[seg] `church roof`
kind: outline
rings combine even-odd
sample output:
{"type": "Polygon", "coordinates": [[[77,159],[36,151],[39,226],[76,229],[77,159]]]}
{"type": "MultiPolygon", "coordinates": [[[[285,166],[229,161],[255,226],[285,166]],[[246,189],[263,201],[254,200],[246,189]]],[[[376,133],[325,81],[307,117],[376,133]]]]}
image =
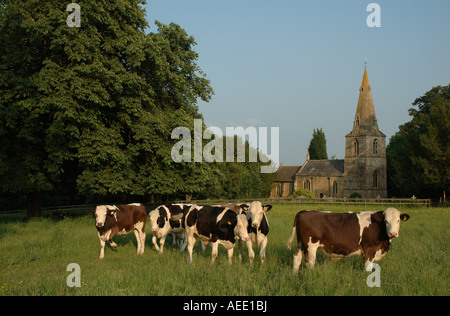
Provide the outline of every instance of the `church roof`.
{"type": "Polygon", "coordinates": [[[276,181],[279,182],[293,182],[295,178],[295,175],[300,168],[302,166],[280,166],[277,172],[277,177],[276,181]]]}
{"type": "Polygon", "coordinates": [[[360,91],[356,113],[352,132],[347,135],[348,136],[370,135],[385,136],[384,134],[379,131],[375,112],[373,100],[371,92],[371,88],[367,72],[367,68],[365,67],[361,86],[360,91]]]}
{"type": "Polygon", "coordinates": [[[316,176],[328,177],[335,176],[343,176],[344,172],[344,159],[337,159],[335,160],[307,160],[298,172],[299,175],[316,176]]]}

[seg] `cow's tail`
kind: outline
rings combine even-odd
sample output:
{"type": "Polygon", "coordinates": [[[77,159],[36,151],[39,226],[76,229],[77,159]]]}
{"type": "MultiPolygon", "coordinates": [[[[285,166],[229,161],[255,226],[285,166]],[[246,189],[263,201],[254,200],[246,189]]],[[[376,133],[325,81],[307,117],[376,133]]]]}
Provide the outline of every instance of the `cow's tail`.
{"type": "Polygon", "coordinates": [[[296,231],[296,225],[298,217],[300,213],[300,212],[296,214],[293,225],[292,233],[290,237],[288,238],[287,242],[287,246],[288,250],[291,250],[292,248],[292,243],[294,239],[296,231]]]}

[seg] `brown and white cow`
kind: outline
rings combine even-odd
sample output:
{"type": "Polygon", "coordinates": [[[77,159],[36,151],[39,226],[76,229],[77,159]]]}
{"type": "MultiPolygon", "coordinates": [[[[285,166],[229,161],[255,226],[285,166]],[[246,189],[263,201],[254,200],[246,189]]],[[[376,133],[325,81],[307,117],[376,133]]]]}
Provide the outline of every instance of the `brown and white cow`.
{"type": "Polygon", "coordinates": [[[373,263],[382,259],[388,251],[391,240],[399,236],[400,221],[406,221],[411,217],[407,214],[401,214],[396,208],[389,208],[384,211],[374,211],[355,213],[334,213],[315,211],[301,211],[296,214],[292,233],[287,242],[288,249],[291,249],[291,245],[295,234],[297,235],[297,249],[294,255],[293,269],[296,274],[302,262],[302,256],[305,255],[305,261],[308,268],[313,268],[316,258],[316,253],[318,249],[330,256],[333,260],[337,260],[343,257],[355,255],[363,255],[365,262],[366,271],[372,271],[373,263]]]}
{"type": "Polygon", "coordinates": [[[228,251],[228,260],[231,265],[235,241],[237,238],[245,241],[249,240],[247,229],[248,223],[245,214],[239,214],[226,207],[204,206],[193,205],[189,210],[185,218],[185,226],[188,244],[188,261],[192,264],[192,254],[196,238],[200,238],[202,241],[211,242],[212,248],[212,262],[213,264],[217,256],[219,244],[223,245],[228,251]]]}
{"type": "Polygon", "coordinates": [[[137,243],[137,255],[143,254],[145,245],[145,232],[146,218],[147,214],[144,205],[137,203],[124,205],[101,205],[97,206],[95,212],[96,226],[101,247],[100,255],[100,259],[104,259],[104,253],[105,243],[107,240],[114,249],[117,245],[112,239],[114,235],[118,234],[123,236],[134,230],[137,243]]]}

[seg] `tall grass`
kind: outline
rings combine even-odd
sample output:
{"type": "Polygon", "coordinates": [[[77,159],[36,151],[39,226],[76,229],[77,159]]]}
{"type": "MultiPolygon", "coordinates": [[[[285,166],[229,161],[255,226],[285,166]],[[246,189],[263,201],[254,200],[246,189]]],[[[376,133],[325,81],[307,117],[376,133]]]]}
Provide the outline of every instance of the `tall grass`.
{"type": "MultiPolygon", "coordinates": [[[[253,264],[249,265],[245,245],[243,251],[243,261],[239,262],[236,247],[233,266],[228,265],[225,249],[219,246],[219,255],[214,265],[210,263],[211,247],[203,253],[198,242],[194,250],[194,264],[187,264],[187,252],[181,253],[172,246],[170,236],[162,255],[158,254],[151,243],[151,233],[148,226],[145,254],[136,257],[136,243],[134,234],[128,234],[125,238],[115,237],[118,249],[106,247],[104,261],[98,259],[100,249],[93,218],[89,216],[69,217],[62,220],[38,219],[28,222],[0,215],[0,295],[226,295],[235,296],[258,295],[449,295],[449,271],[448,246],[450,241],[449,230],[449,208],[405,208],[399,209],[411,215],[411,219],[401,225],[399,238],[394,241],[388,254],[381,262],[381,288],[369,288],[366,283],[368,273],[364,271],[362,257],[352,257],[333,262],[319,253],[315,269],[309,270],[303,266],[297,276],[292,273],[292,251],[287,250],[285,244],[287,237],[291,234],[293,219],[298,210],[311,208],[333,211],[359,211],[365,208],[333,205],[313,206],[276,205],[268,214],[270,229],[266,261],[263,266],[257,256],[253,264]],[[69,288],[65,282],[70,273],[65,270],[69,263],[78,263],[81,268],[81,287],[69,288]]],[[[372,206],[365,209],[378,209],[372,206]]]]}

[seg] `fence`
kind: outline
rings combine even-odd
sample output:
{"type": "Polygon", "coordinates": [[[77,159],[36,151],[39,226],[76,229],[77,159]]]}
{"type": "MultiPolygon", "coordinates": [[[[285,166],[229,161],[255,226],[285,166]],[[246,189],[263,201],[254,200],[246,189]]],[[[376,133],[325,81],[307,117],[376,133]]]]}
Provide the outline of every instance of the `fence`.
{"type": "Polygon", "coordinates": [[[417,206],[424,206],[428,207],[431,206],[431,199],[410,199],[388,198],[362,199],[363,198],[345,198],[339,199],[335,198],[331,199],[310,199],[300,198],[296,199],[286,198],[267,198],[265,199],[231,199],[203,200],[177,201],[177,203],[189,203],[202,205],[206,204],[213,205],[232,203],[249,203],[255,200],[261,201],[264,205],[265,203],[282,204],[341,204],[364,205],[380,205],[417,206]]]}

